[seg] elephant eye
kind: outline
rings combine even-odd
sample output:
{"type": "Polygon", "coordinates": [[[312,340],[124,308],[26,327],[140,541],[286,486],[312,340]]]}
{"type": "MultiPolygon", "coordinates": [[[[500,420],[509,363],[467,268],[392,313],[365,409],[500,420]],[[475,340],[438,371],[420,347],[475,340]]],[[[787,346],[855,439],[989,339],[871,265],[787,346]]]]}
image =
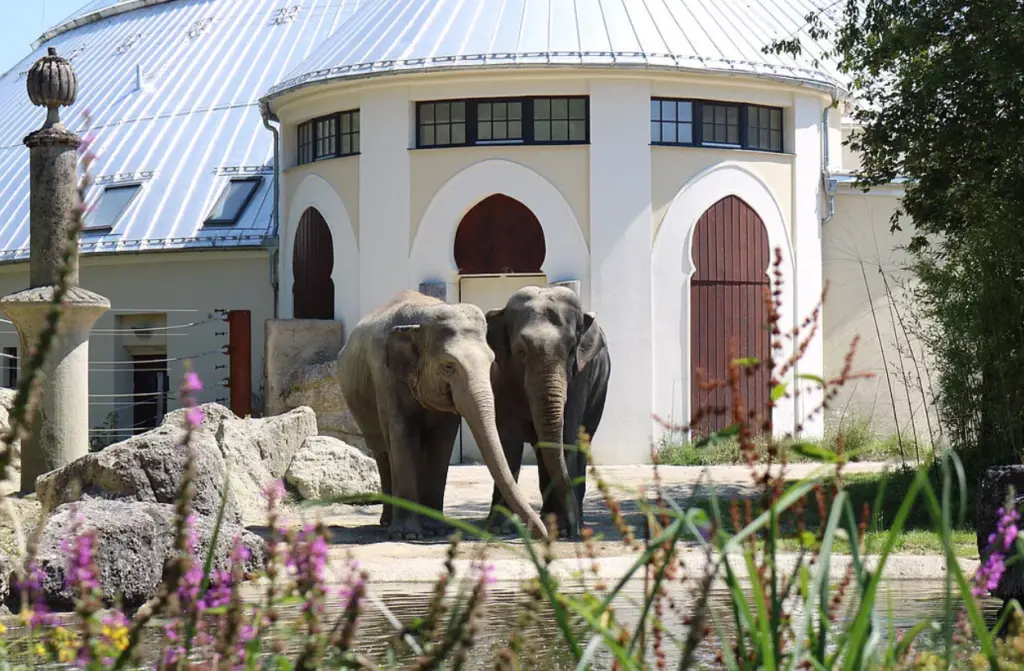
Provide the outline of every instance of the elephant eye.
{"type": "Polygon", "coordinates": [[[455,375],[455,364],[452,362],[444,362],[441,367],[442,374],[449,377],[455,375]]]}

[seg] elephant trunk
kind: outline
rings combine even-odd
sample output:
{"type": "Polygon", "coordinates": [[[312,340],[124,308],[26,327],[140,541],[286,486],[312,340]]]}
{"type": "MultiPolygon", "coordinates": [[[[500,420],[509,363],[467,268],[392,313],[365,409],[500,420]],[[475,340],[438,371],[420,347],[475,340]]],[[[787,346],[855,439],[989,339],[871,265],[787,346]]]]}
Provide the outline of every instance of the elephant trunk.
{"type": "Polygon", "coordinates": [[[567,375],[556,365],[548,365],[543,368],[550,371],[538,376],[527,375],[526,383],[528,399],[532,418],[539,442],[547,445],[541,445],[539,457],[543,462],[550,476],[559,505],[558,509],[565,508],[570,534],[580,522],[580,512],[576,510],[575,498],[565,459],[563,444],[564,411],[567,389],[567,375]]]}
{"type": "Polygon", "coordinates": [[[510,507],[526,524],[528,528],[541,538],[546,534],[546,529],[538,513],[534,510],[517,484],[509,467],[496,426],[494,396],[488,370],[481,374],[468,374],[455,380],[452,385],[452,396],[456,408],[468,424],[480,450],[486,465],[494,480],[498,489],[510,507]]]}

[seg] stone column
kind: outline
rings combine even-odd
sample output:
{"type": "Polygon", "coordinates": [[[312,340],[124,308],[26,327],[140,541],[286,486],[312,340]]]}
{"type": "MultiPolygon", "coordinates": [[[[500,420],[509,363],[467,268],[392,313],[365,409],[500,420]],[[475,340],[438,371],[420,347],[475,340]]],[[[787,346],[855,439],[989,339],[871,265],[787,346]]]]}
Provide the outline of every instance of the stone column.
{"type": "MultiPolygon", "coordinates": [[[[23,140],[30,152],[30,287],[26,290],[0,298],[0,309],[14,324],[20,336],[21,362],[29,361],[47,324],[52,300],[57,290],[69,236],[76,225],[74,210],[79,204],[77,186],[78,136],[64,127],[59,118],[59,107],[72,104],[77,94],[77,82],[70,64],[51,47],[48,54],[34,64],[27,77],[28,94],[33,103],[48,108],[47,118],[43,127],[23,140]]],[[[62,304],[58,331],[44,363],[41,394],[33,420],[31,436],[22,443],[21,494],[35,492],[35,481],[39,475],[61,467],[88,453],[88,341],[90,331],[96,320],[111,307],[108,299],[78,287],[78,254],[75,248],[71,261],[71,270],[62,304]]]]}

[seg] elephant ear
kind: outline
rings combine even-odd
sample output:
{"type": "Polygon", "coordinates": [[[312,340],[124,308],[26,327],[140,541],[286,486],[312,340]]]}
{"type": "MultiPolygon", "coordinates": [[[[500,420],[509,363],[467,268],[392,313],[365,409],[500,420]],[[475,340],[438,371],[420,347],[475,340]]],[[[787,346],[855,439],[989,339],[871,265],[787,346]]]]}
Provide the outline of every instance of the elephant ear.
{"type": "Polygon", "coordinates": [[[505,308],[497,309],[488,310],[485,315],[487,323],[487,342],[489,346],[494,352],[499,361],[510,355],[510,348],[505,317],[505,308]]]}
{"type": "Polygon", "coordinates": [[[393,327],[386,341],[385,356],[385,366],[399,379],[408,381],[410,385],[415,386],[418,379],[418,375],[420,351],[420,325],[415,324],[411,325],[400,325],[393,327]]]}
{"type": "Polygon", "coordinates": [[[604,345],[604,339],[600,328],[596,322],[596,315],[592,312],[584,312],[581,334],[577,349],[576,360],[577,370],[582,371],[586,366],[598,353],[604,345]]]}

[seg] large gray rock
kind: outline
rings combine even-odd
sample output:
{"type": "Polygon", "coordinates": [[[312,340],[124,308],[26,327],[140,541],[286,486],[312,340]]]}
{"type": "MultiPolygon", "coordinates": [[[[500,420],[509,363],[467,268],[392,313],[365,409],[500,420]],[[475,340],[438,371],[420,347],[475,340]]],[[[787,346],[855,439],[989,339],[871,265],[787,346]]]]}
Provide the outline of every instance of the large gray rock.
{"type": "MultiPolygon", "coordinates": [[[[45,523],[37,557],[44,576],[42,587],[46,602],[52,609],[68,609],[74,606],[74,593],[66,581],[68,559],[60,544],[74,536],[74,511],[83,519],[82,531],[91,529],[97,531],[97,545],[94,556],[105,603],[110,607],[119,596],[126,608],[137,607],[155,595],[162,578],[166,561],[174,552],[174,509],[173,505],[128,501],[90,500],[59,506],[45,523]]],[[[217,540],[214,563],[215,569],[230,567],[230,555],[235,536],[239,536],[251,554],[244,569],[251,574],[265,568],[267,556],[266,543],[259,536],[234,524],[223,523],[217,540]]],[[[198,540],[195,554],[203,562],[210,546],[215,519],[197,514],[195,527],[198,540]]]]}
{"type": "Polygon", "coordinates": [[[216,439],[227,467],[234,500],[238,505],[244,525],[266,524],[267,511],[263,492],[268,483],[275,479],[283,478],[293,457],[307,438],[317,435],[317,422],[315,413],[308,407],[299,407],[284,414],[260,419],[223,419],[218,427],[216,439]]]}
{"type": "MultiPolygon", "coordinates": [[[[173,504],[180,488],[187,455],[183,442],[185,431],[177,426],[166,424],[157,428],[78,459],[66,466],[40,476],[36,482],[37,497],[44,510],[52,510],[61,505],[76,500],[76,482],[84,499],[106,499],[173,504]]],[[[216,439],[209,431],[193,432],[191,444],[196,453],[196,474],[193,506],[196,512],[205,515],[216,515],[220,505],[225,473],[224,461],[216,439]]],[[[225,513],[225,520],[237,522],[242,519],[237,503],[229,500],[225,513]]]]}
{"type": "MultiPolygon", "coordinates": [[[[996,529],[998,518],[998,509],[1005,506],[1008,489],[1013,486],[1016,510],[1021,510],[1024,505],[1024,465],[990,467],[980,479],[976,496],[975,511],[976,535],[979,555],[983,560],[989,537],[996,529]]],[[[1024,604],[1024,561],[1018,561],[1008,566],[993,596],[1004,600],[1015,599],[1024,604]]]]}
{"type": "Polygon", "coordinates": [[[298,370],[292,379],[292,387],[284,398],[285,405],[291,409],[303,406],[310,407],[316,414],[319,435],[334,437],[358,449],[366,455],[370,455],[364,439],[348,408],[337,379],[337,362],[335,357],[328,361],[307,365],[298,370]]]}
{"type": "Polygon", "coordinates": [[[320,500],[343,496],[381,492],[379,471],[375,460],[362,454],[359,450],[337,439],[326,436],[315,436],[307,439],[292,461],[286,475],[286,480],[306,500],[320,500]]]}
{"type": "MultiPolygon", "coordinates": [[[[20,440],[15,440],[11,446],[12,452],[12,459],[5,477],[5,473],[0,473],[0,492],[6,494],[19,491],[21,480],[21,449],[20,440]]],[[[7,388],[0,388],[0,434],[9,428],[9,412],[13,408],[16,390],[7,388]]]]}
{"type": "Polygon", "coordinates": [[[9,598],[14,575],[15,565],[11,558],[2,550],[0,550],[0,604],[5,604],[9,598]]]}

